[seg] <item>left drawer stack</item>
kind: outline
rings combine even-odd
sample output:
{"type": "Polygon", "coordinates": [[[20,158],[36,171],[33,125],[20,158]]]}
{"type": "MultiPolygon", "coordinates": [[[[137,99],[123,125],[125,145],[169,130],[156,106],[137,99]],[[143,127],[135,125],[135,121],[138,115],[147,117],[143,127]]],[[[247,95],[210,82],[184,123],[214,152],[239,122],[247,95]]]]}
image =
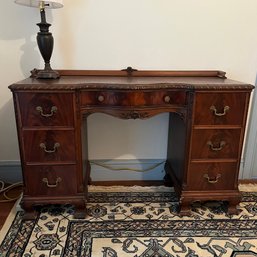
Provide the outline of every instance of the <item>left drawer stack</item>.
{"type": "Polygon", "coordinates": [[[32,206],[53,203],[69,203],[77,205],[82,209],[84,202],[83,186],[79,174],[79,166],[76,159],[76,125],[75,98],[72,92],[51,93],[47,92],[28,92],[15,92],[14,95],[18,131],[22,164],[24,185],[23,207],[27,212],[28,217],[34,214],[32,206]]]}

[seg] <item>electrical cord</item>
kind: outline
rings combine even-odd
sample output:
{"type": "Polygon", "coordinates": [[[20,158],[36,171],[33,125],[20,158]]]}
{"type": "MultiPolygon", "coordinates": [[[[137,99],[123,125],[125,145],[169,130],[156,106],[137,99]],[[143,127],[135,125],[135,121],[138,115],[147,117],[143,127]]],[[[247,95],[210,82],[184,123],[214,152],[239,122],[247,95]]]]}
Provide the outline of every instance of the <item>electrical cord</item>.
{"type": "MultiPolygon", "coordinates": [[[[0,180],[0,196],[4,196],[0,198],[4,198],[1,200],[0,199],[0,203],[10,202],[15,201],[20,198],[21,193],[16,197],[12,197],[12,198],[7,195],[7,193],[11,190],[15,188],[20,187],[23,185],[22,182],[18,182],[7,186],[5,188],[5,184],[4,182],[0,180]]],[[[103,168],[115,171],[128,171],[141,172],[145,172],[150,171],[158,167],[164,163],[165,163],[165,161],[155,164],[147,168],[143,169],[138,169],[123,167],[115,168],[107,164],[95,161],[90,161],[92,164],[103,167],[103,168]]]]}
{"type": "Polygon", "coordinates": [[[111,166],[110,165],[95,161],[90,161],[90,163],[91,163],[98,166],[111,170],[116,171],[130,171],[141,172],[145,172],[150,171],[158,167],[164,163],[165,163],[165,161],[155,164],[145,169],[138,169],[123,167],[115,168],[111,166]]]}
{"type": "Polygon", "coordinates": [[[19,182],[9,185],[5,187],[5,183],[4,182],[0,180],[0,196],[2,195],[3,200],[0,200],[0,203],[10,202],[15,201],[20,198],[21,193],[19,193],[19,195],[15,197],[12,197],[12,198],[7,195],[7,193],[11,190],[15,188],[20,187],[23,185],[21,182],[19,182]]]}

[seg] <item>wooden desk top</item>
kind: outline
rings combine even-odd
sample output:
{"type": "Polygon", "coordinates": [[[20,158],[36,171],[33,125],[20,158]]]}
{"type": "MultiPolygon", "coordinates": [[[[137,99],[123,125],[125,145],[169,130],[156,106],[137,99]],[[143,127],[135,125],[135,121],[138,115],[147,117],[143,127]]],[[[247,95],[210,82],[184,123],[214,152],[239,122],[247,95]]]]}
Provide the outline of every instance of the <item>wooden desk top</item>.
{"type": "Polygon", "coordinates": [[[255,88],[252,85],[232,80],[226,78],[224,72],[216,71],[141,71],[137,71],[136,73],[129,74],[123,71],[79,71],[61,70],[60,73],[61,77],[58,79],[37,79],[33,77],[27,78],[8,87],[12,90],[45,90],[43,89],[53,90],[98,89],[108,89],[129,90],[152,89],[195,89],[202,90],[215,89],[230,90],[251,89],[255,88]]]}

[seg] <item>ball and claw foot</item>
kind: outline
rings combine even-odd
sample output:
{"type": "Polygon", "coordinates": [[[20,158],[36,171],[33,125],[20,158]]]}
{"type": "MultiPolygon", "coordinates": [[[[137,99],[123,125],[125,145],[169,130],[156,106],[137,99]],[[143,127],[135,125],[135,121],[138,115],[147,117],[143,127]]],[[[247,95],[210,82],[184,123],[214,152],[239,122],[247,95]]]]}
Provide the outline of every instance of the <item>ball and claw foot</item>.
{"type": "Polygon", "coordinates": [[[74,216],[74,219],[85,219],[86,215],[86,210],[84,209],[79,209],[75,210],[75,212],[73,216],[74,216]]]}

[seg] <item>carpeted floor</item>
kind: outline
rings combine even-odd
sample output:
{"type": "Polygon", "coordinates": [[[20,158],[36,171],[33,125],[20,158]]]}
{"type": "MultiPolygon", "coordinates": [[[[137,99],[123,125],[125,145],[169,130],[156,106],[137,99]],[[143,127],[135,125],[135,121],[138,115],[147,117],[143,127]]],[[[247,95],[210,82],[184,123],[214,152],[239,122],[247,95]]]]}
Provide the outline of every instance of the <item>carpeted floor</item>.
{"type": "Polygon", "coordinates": [[[182,218],[177,215],[178,205],[176,195],[172,192],[167,192],[167,189],[138,191],[132,189],[132,192],[113,192],[105,190],[101,192],[94,190],[89,194],[88,215],[85,220],[74,220],[72,216],[73,207],[69,205],[63,206],[47,206],[42,208],[39,218],[35,221],[22,221],[23,211],[14,212],[15,219],[10,216],[1,233],[3,240],[0,246],[0,256],[12,256],[37,257],[60,256],[109,257],[202,257],[242,257],[257,256],[257,193],[251,192],[244,192],[240,207],[242,211],[239,215],[230,216],[226,214],[226,203],[209,203],[203,206],[194,206],[191,216],[182,218]]]}

